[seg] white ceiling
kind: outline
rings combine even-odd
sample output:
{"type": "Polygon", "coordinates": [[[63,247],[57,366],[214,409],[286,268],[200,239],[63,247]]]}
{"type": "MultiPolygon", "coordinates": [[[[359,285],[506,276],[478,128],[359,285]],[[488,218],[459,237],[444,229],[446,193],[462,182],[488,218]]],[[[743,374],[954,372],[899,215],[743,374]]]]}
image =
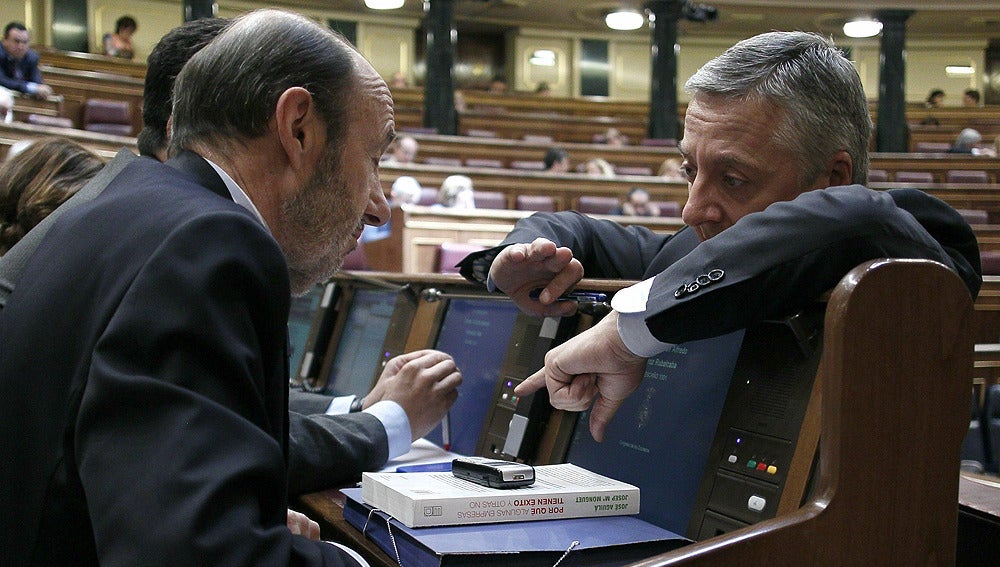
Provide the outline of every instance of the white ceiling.
{"type": "MultiPolygon", "coordinates": [[[[905,9],[915,11],[907,22],[907,39],[938,40],[1000,39],[1000,0],[932,0],[876,1],[840,0],[833,2],[802,0],[779,1],[775,0],[709,0],[701,3],[716,7],[719,13],[716,20],[704,23],[681,21],[679,29],[680,37],[744,37],[775,29],[815,31],[839,39],[843,37],[841,28],[844,21],[857,16],[874,14],[876,9],[905,9]]],[[[611,9],[618,7],[642,8],[644,0],[453,0],[455,17],[459,29],[503,29],[509,27],[553,28],[575,32],[611,32],[603,25],[603,15],[611,9]]],[[[280,5],[322,7],[337,11],[375,13],[364,6],[363,0],[279,0],[280,5]]],[[[405,0],[404,8],[390,13],[419,18],[423,15],[423,0],[405,0]]],[[[613,33],[648,34],[648,30],[642,30],[613,33]]]]}

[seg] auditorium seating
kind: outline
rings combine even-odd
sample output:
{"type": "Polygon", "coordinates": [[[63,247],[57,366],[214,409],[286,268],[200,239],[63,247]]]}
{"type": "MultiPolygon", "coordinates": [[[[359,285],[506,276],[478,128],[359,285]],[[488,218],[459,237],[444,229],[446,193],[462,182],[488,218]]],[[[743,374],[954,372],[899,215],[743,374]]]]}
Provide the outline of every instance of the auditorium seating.
{"type": "Polygon", "coordinates": [[[613,197],[589,196],[581,196],[578,201],[577,210],[582,213],[589,214],[611,214],[620,207],[620,201],[613,197]]]}
{"type": "Polygon", "coordinates": [[[510,168],[522,170],[544,170],[545,168],[544,162],[540,160],[514,160],[509,163],[510,168]]]}
{"type": "Polygon", "coordinates": [[[928,172],[898,171],[895,175],[895,181],[899,183],[919,183],[926,184],[933,183],[934,179],[932,174],[928,172]]]}
{"type": "Polygon", "coordinates": [[[948,151],[951,145],[947,143],[931,142],[917,142],[915,146],[916,153],[943,153],[948,151]]]}
{"type": "Polygon", "coordinates": [[[987,172],[980,170],[947,170],[945,181],[948,183],[989,183],[990,181],[987,172]]]}
{"type": "Polygon", "coordinates": [[[507,209],[507,200],[505,194],[500,192],[486,191],[474,191],[474,200],[476,208],[481,209],[507,209]]]}
{"type": "Polygon", "coordinates": [[[997,473],[1000,466],[1000,384],[992,384],[985,391],[982,418],[982,427],[984,443],[984,450],[986,451],[985,466],[988,472],[997,473]]]}
{"type": "Polygon", "coordinates": [[[554,199],[550,196],[540,195],[518,195],[516,198],[515,209],[525,211],[548,212],[552,212],[556,211],[554,199]]]}
{"type": "Polygon", "coordinates": [[[982,270],[983,275],[1000,275],[1000,251],[980,251],[981,258],[982,270]]]}
{"type": "Polygon", "coordinates": [[[28,124],[66,128],[71,128],[74,126],[73,122],[70,118],[59,116],[53,116],[38,114],[30,114],[26,120],[28,124]]]}
{"type": "Polygon", "coordinates": [[[467,158],[465,161],[465,166],[476,168],[480,167],[493,168],[503,168],[503,162],[497,159],[477,158],[467,158]]]}
{"type": "Polygon", "coordinates": [[[433,156],[424,158],[423,162],[430,165],[435,165],[455,167],[462,167],[462,162],[460,158],[435,157],[433,156]]]}
{"type": "Polygon", "coordinates": [[[424,187],[421,190],[421,194],[417,204],[423,206],[429,206],[433,205],[437,203],[438,189],[434,188],[424,187]]]}
{"type": "Polygon", "coordinates": [[[123,101],[91,98],[87,100],[83,105],[82,124],[84,130],[124,136],[132,136],[131,114],[129,103],[123,101]]]}
{"type": "Polygon", "coordinates": [[[437,271],[440,273],[458,273],[458,269],[454,266],[470,253],[485,249],[485,246],[476,244],[447,242],[439,245],[438,252],[438,267],[437,271]]]}
{"type": "Polygon", "coordinates": [[[982,224],[989,224],[989,216],[986,211],[970,209],[956,209],[966,222],[971,225],[982,224]]]}
{"type": "Polygon", "coordinates": [[[653,173],[652,168],[643,166],[616,166],[614,169],[616,174],[621,175],[652,175],[653,173]]]}
{"type": "Polygon", "coordinates": [[[659,209],[659,216],[664,217],[681,217],[682,207],[675,201],[656,201],[652,203],[655,204],[659,209]]]}
{"type": "Polygon", "coordinates": [[[881,169],[869,169],[868,180],[870,182],[888,182],[888,171],[881,169]]]}

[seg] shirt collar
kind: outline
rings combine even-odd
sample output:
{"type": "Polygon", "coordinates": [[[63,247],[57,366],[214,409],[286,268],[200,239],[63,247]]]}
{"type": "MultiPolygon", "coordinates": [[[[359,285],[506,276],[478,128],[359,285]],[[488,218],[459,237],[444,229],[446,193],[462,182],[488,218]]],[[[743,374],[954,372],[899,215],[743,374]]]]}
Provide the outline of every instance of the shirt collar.
{"type": "Polygon", "coordinates": [[[217,172],[229,191],[232,197],[234,202],[248,210],[258,219],[265,228],[269,228],[266,222],[247,194],[242,189],[223,169],[209,159],[204,158],[207,163],[217,172]]]}

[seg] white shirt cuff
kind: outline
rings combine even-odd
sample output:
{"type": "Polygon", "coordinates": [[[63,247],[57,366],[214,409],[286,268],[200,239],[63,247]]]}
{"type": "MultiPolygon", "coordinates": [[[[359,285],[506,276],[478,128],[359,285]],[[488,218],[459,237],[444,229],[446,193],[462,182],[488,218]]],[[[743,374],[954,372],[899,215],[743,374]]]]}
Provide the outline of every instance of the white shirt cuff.
{"type": "Polygon", "coordinates": [[[619,313],[617,325],[619,334],[626,347],[635,355],[649,358],[671,348],[672,344],[659,341],[650,332],[646,323],[646,306],[653,279],[651,278],[618,291],[612,298],[612,308],[619,313]]]}
{"type": "Polygon", "coordinates": [[[349,395],[351,396],[339,396],[333,398],[325,413],[328,415],[337,415],[349,413],[351,405],[357,396],[349,395]]]}
{"type": "Polygon", "coordinates": [[[388,400],[381,400],[363,411],[373,415],[382,423],[386,431],[388,440],[389,460],[410,452],[412,441],[412,433],[406,412],[398,403],[388,400]]]}

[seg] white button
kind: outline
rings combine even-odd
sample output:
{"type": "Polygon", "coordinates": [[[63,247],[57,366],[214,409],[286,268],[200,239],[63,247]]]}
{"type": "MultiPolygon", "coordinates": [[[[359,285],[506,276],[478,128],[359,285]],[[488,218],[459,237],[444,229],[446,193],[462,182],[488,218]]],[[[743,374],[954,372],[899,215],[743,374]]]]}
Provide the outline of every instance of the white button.
{"type": "Polygon", "coordinates": [[[766,505],[766,500],[762,497],[756,495],[752,495],[749,499],[747,504],[749,509],[758,512],[762,512],[766,505]]]}
{"type": "Polygon", "coordinates": [[[738,459],[736,455],[735,454],[731,454],[728,458],[728,462],[731,463],[735,464],[736,463],[738,459]]]}

